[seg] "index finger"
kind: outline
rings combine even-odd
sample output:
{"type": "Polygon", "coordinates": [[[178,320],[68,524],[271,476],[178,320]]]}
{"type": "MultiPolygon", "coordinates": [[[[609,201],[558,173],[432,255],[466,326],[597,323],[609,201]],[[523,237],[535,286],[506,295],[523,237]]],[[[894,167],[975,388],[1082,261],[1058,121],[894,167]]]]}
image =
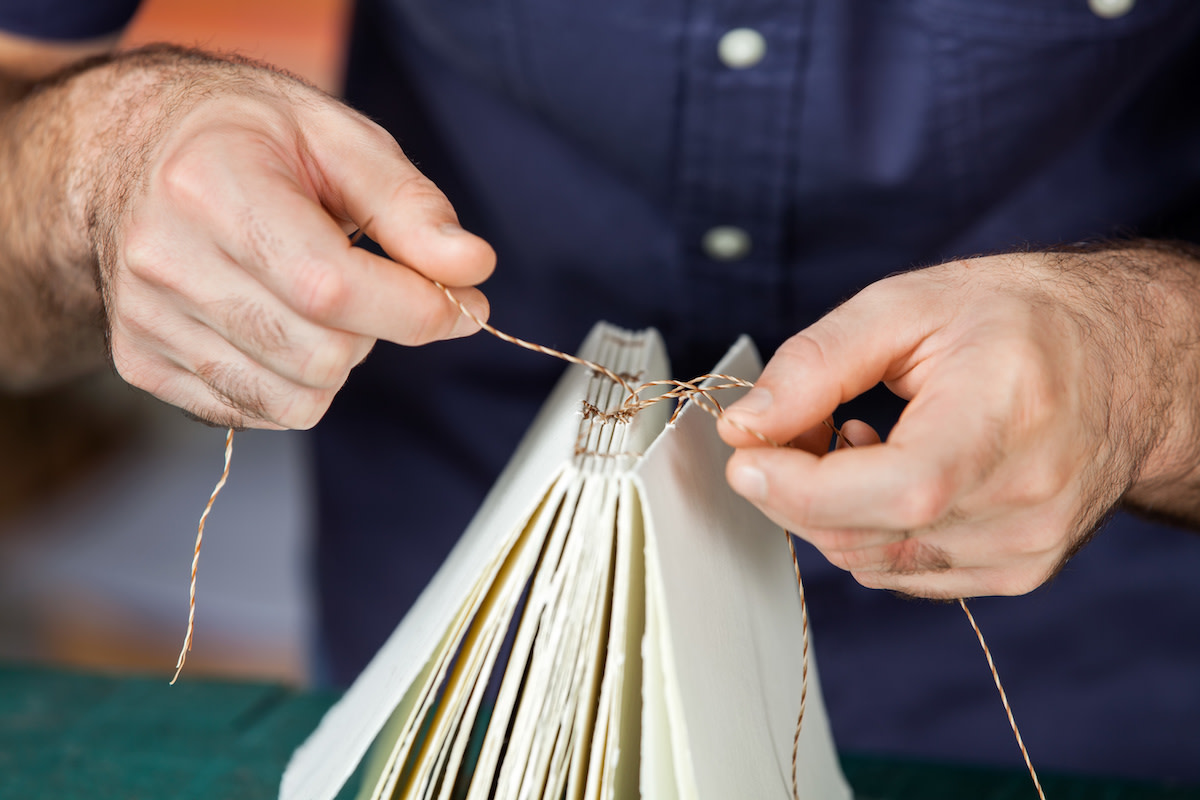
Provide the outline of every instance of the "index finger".
{"type": "Polygon", "coordinates": [[[799,528],[912,530],[926,528],[946,518],[966,492],[990,472],[998,455],[994,425],[986,410],[962,397],[953,380],[940,387],[932,381],[923,388],[923,395],[907,407],[886,443],[838,449],[821,457],[788,448],[758,448],[738,450],[729,460],[728,473],[732,486],[773,517],[799,528]]]}
{"type": "Polygon", "coordinates": [[[910,368],[914,350],[936,324],[924,295],[911,290],[911,276],[899,276],[874,284],[783,344],[769,360],[753,390],[725,411],[729,420],[720,425],[721,436],[734,447],[753,447],[762,443],[729,422],[760,432],[775,441],[787,442],[830,417],[837,407],[885,380],[890,380],[910,368]]]}
{"type": "Polygon", "coordinates": [[[322,128],[306,131],[306,140],[321,181],[321,201],[335,214],[354,221],[393,258],[427,277],[453,287],[476,285],[486,279],[495,267],[495,251],[482,239],[462,229],[456,213],[442,191],[413,165],[392,137],[378,125],[344,108],[320,116],[322,128]]]}
{"type": "MultiPolygon", "coordinates": [[[[206,174],[202,185],[222,199],[222,209],[207,208],[206,213],[219,247],[234,262],[249,273],[293,311],[322,326],[405,344],[417,344],[472,332],[477,328],[422,274],[408,266],[351,246],[341,226],[307,186],[269,152],[242,143],[236,148],[220,142],[221,157],[196,160],[206,174]]],[[[460,288],[454,291],[481,318],[487,317],[487,302],[476,289],[460,288]]]]}

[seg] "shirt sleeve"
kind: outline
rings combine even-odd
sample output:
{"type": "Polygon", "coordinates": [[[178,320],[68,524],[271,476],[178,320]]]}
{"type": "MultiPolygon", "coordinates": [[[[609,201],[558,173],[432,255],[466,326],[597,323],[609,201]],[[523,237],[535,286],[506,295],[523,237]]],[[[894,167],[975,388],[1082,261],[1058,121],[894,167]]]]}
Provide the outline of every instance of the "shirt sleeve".
{"type": "Polygon", "coordinates": [[[0,0],[0,31],[15,35],[36,39],[60,41],[81,41],[105,36],[121,31],[133,16],[139,4],[139,0],[35,0],[0,0]]]}

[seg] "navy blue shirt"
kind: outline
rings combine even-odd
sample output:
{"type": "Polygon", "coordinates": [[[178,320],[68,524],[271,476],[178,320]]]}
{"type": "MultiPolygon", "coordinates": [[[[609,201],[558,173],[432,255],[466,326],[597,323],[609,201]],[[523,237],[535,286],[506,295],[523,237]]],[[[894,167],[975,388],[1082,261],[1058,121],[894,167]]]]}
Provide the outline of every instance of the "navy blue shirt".
{"type": "MultiPolygon", "coordinates": [[[[486,286],[498,327],[570,351],[596,319],[663,331],[679,378],[705,372],[740,332],[751,332],[765,353],[862,286],[898,269],[979,253],[1126,233],[1200,239],[1200,4],[1190,0],[1144,0],[1117,18],[1100,18],[1081,0],[358,0],[348,76],[348,100],[385,124],[456,205],[465,225],[496,245],[500,267],[486,286]],[[731,67],[718,54],[721,37],[736,27],[761,33],[766,52],[755,65],[731,67]],[[721,225],[739,228],[749,249],[733,260],[712,257],[705,235],[721,225]]],[[[321,533],[313,562],[325,654],[334,680],[348,682],[388,634],[462,530],[561,369],[560,364],[480,336],[416,349],[381,346],[354,375],[315,434],[321,533]]],[[[973,606],[993,649],[1034,761],[1040,768],[1200,780],[1200,538],[1119,515],[1058,579],[1026,597],[981,599],[973,606]]],[[[960,610],[867,590],[808,550],[802,554],[824,687],[840,748],[1019,766],[1018,755],[979,648],[960,610]]],[[[847,411],[886,428],[899,406],[878,391],[847,411]]]]}

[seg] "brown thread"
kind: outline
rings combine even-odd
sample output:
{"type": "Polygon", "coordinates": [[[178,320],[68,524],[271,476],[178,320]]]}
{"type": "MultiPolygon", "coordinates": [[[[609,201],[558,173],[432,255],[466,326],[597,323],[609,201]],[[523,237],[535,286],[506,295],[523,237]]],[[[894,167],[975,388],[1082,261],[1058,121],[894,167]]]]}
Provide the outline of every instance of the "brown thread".
{"type": "MultiPolygon", "coordinates": [[[[669,380],[652,381],[633,388],[616,374],[601,365],[503,333],[478,318],[442,283],[433,281],[459,310],[483,329],[503,340],[521,347],[586,367],[617,382],[630,393],[621,407],[612,412],[603,412],[591,405],[593,416],[603,418],[607,415],[621,415],[620,421],[625,421],[634,413],[656,402],[672,398],[682,400],[670,420],[675,419],[683,405],[690,400],[719,420],[723,418],[723,407],[710,393],[719,389],[754,386],[751,382],[733,376],[708,374],[689,381],[669,380]],[[638,394],[648,387],[669,385],[677,388],[652,398],[642,400],[638,394]],[[708,379],[725,380],[724,384],[706,387],[696,385],[708,379]]],[[[797,773],[799,742],[807,699],[809,639],[807,605],[792,534],[784,530],[797,584],[801,609],[802,663],[801,700],[793,737],[792,760],[792,800],[799,800],[797,773]]],[[[963,599],[959,597],[959,602],[979,640],[990,668],[1015,737],[1040,798],[1046,799],[1013,715],[995,665],[982,633],[963,599]]],[[[784,446],[759,432],[725,417],[726,423],[772,447],[784,446]]],[[[853,446],[830,419],[823,422],[833,433],[839,443],[849,447],[853,446]]]]}
{"type": "Polygon", "coordinates": [[[504,341],[522,348],[566,361],[581,366],[610,379],[626,390],[635,404],[637,401],[637,393],[626,379],[603,365],[541,345],[515,337],[500,331],[481,319],[467,308],[464,303],[455,296],[449,288],[439,281],[434,280],[431,282],[447,296],[457,307],[462,314],[480,326],[483,330],[504,341]]]}
{"type": "Polygon", "coordinates": [[[792,795],[794,800],[799,800],[797,773],[799,743],[806,706],[808,683],[808,654],[809,646],[807,605],[796,552],[792,534],[785,530],[785,534],[797,584],[801,611],[802,645],[802,668],[801,695],[798,714],[793,736],[791,766],[792,795]]]}
{"type": "MultiPolygon", "coordinates": [[[[495,337],[512,344],[585,367],[618,383],[629,393],[620,407],[607,413],[584,400],[583,418],[593,420],[627,422],[640,410],[663,400],[677,399],[681,401],[669,421],[674,421],[685,403],[691,401],[715,418],[722,420],[724,409],[711,393],[720,389],[753,387],[753,383],[737,377],[712,373],[697,377],[690,381],[672,380],[657,380],[644,383],[634,389],[618,375],[602,365],[503,333],[477,317],[443,283],[432,281],[463,314],[495,337]],[[641,398],[640,393],[650,387],[671,386],[676,388],[651,398],[641,398]],[[708,379],[721,380],[725,383],[705,387],[697,385],[708,379]]],[[[797,585],[801,612],[802,666],[800,705],[793,737],[791,772],[793,800],[799,800],[797,773],[799,740],[806,706],[809,668],[808,661],[809,646],[807,605],[797,557],[791,533],[785,530],[784,534],[790,553],[797,585]]],[[[727,423],[772,447],[783,446],[769,437],[734,420],[726,419],[727,423]]],[[[841,442],[849,443],[830,419],[823,423],[831,429],[841,442]]],[[[575,454],[580,455],[580,449],[577,445],[575,454]]]]}
{"type": "Polygon", "coordinates": [[[578,458],[616,459],[625,458],[637,459],[642,457],[643,453],[636,451],[602,452],[577,445],[574,451],[574,455],[578,458]]]}
{"type": "Polygon", "coordinates": [[[169,685],[174,685],[178,678],[186,661],[186,657],[192,646],[196,603],[197,572],[205,525],[217,497],[226,483],[229,475],[232,453],[234,429],[229,427],[226,438],[223,471],[211,494],[199,520],[192,564],[189,593],[189,612],[185,639],[177,661],[176,671],[169,685]]]}
{"type": "MultiPolygon", "coordinates": [[[[712,373],[697,377],[691,381],[659,380],[643,383],[635,389],[630,382],[638,380],[640,374],[619,374],[597,363],[503,333],[477,317],[443,283],[432,281],[462,313],[490,334],[510,344],[584,367],[615,382],[628,392],[628,397],[617,410],[605,412],[584,400],[584,419],[606,421],[628,422],[639,411],[657,402],[673,399],[681,400],[668,422],[674,422],[684,405],[690,400],[718,420],[724,418],[724,409],[711,393],[723,389],[752,387],[754,383],[732,376],[712,373]],[[646,389],[665,385],[676,387],[652,398],[642,399],[639,394],[646,389]],[[720,384],[703,387],[697,384],[709,379],[726,381],[720,384]]],[[[231,463],[234,428],[229,427],[226,439],[224,467],[199,520],[191,572],[187,630],[171,686],[178,680],[193,642],[197,569],[206,521],[217,497],[227,481],[231,463]]],[[[799,800],[797,773],[799,740],[807,701],[809,644],[807,603],[792,534],[784,530],[796,580],[801,611],[802,665],[801,696],[792,745],[791,784],[793,800],[799,800]]],[[[1023,741],[989,649],[981,631],[963,598],[959,598],[959,603],[980,642],[1018,745],[1040,798],[1045,800],[1044,793],[1023,741]]],[[[725,419],[726,423],[772,447],[784,446],[769,437],[734,420],[725,419]]],[[[831,430],[839,443],[853,447],[831,419],[822,423],[831,430]]],[[[364,234],[365,223],[351,238],[352,245],[364,234]]],[[[576,445],[576,455],[603,455],[582,449],[576,445]]],[[[617,337],[608,337],[624,347],[630,343],[617,337]]],[[[641,455],[636,453],[612,453],[609,457],[641,455]]]]}
{"type": "Polygon", "coordinates": [[[611,411],[605,411],[585,400],[582,403],[583,420],[589,421],[594,420],[604,423],[609,422],[626,423],[631,421],[636,414],[636,409],[623,406],[611,411]]]}
{"type": "Polygon", "coordinates": [[[1045,796],[1039,780],[1019,730],[991,654],[981,631],[963,598],[959,598],[958,602],[966,615],[978,639],[990,669],[995,684],[997,688],[1010,725],[1023,758],[1036,788],[1039,798],[1045,800],[1045,796]]]}

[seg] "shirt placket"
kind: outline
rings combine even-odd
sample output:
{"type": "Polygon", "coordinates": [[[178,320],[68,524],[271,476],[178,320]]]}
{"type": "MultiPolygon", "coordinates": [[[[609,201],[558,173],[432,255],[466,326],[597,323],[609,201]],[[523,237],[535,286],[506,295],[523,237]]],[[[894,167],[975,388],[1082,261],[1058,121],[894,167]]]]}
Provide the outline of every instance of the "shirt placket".
{"type": "Polygon", "coordinates": [[[725,335],[732,329],[776,336],[788,327],[789,305],[786,299],[790,197],[795,171],[796,125],[809,15],[808,2],[731,2],[727,0],[693,0],[683,40],[676,192],[677,227],[681,240],[686,318],[682,326],[695,341],[725,335]],[[710,324],[716,315],[723,324],[710,324]]]}

